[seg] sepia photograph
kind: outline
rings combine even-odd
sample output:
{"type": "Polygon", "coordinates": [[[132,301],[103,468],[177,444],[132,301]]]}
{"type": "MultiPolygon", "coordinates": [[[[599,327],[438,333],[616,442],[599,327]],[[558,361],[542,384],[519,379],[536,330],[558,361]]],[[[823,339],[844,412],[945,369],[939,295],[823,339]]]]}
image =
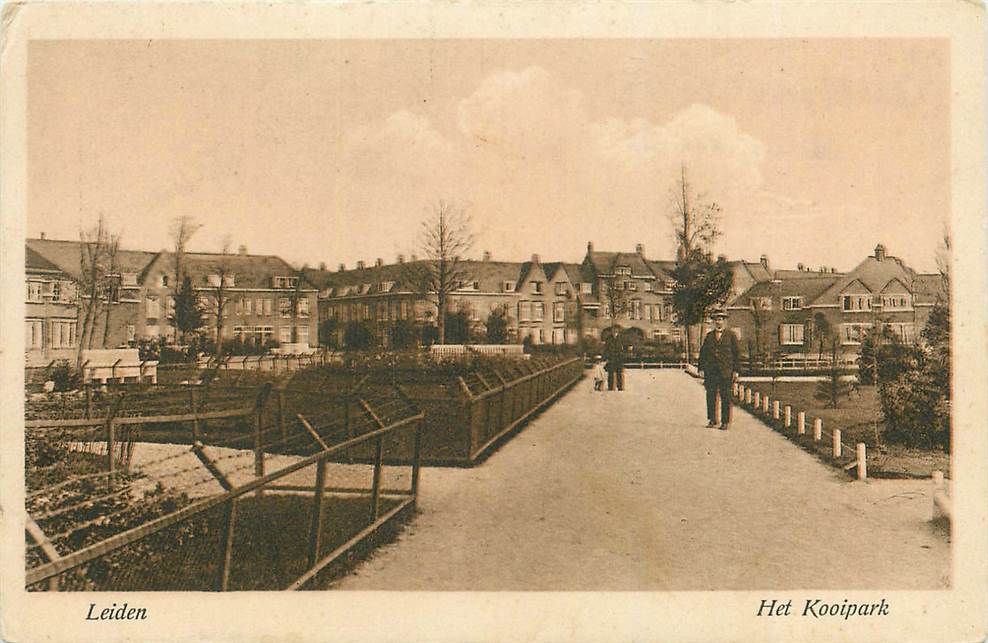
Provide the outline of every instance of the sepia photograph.
{"type": "MultiPolygon", "coordinates": [[[[984,310],[983,110],[958,123],[958,47],[947,34],[875,34],[646,37],[447,33],[436,26],[377,35],[156,37],[145,27],[74,37],[24,37],[20,47],[17,210],[3,206],[6,309],[4,401],[17,425],[4,428],[6,538],[24,528],[4,566],[17,572],[20,605],[72,595],[74,635],[139,640],[142,623],[156,621],[156,599],[206,601],[227,592],[244,610],[258,591],[306,590],[296,601],[429,596],[453,606],[460,593],[490,597],[652,596],[658,601],[744,596],[737,621],[791,628],[749,636],[844,641],[843,627],[868,627],[867,640],[883,640],[881,620],[920,618],[907,597],[931,593],[930,611],[962,590],[984,600],[984,438],[984,310]],[[972,132],[977,166],[958,171],[956,135],[972,132]],[[957,358],[980,367],[961,374],[957,358]]],[[[664,623],[613,640],[743,640],[746,634],[664,623]]],[[[475,622],[457,640],[592,640],[576,623],[567,634],[489,628],[475,622]]],[[[982,605],[963,624],[944,629],[937,640],[980,640],[985,634],[982,605]]],[[[433,626],[375,640],[439,640],[433,626]]],[[[338,640],[341,631],[307,631],[307,640],[338,640]]],[[[983,108],[983,59],[973,83],[983,108]]],[[[364,623],[346,636],[368,637],[375,624],[364,623]]],[[[300,640],[289,628],[269,640],[300,640]]]]}

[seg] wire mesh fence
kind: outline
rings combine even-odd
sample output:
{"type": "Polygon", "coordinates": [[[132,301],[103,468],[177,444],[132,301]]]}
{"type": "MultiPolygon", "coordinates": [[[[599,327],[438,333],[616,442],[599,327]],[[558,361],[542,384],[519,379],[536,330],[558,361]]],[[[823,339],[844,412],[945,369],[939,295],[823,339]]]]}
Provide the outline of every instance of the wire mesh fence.
{"type": "Polygon", "coordinates": [[[27,587],[32,590],[107,590],[258,589],[299,588],[316,578],[315,571],[299,583],[304,574],[327,566],[382,525],[412,508],[416,497],[422,414],[406,396],[380,387],[344,397],[332,391],[278,389],[269,382],[259,387],[185,387],[179,391],[131,391],[114,401],[103,417],[34,419],[26,423],[27,587]],[[413,458],[400,470],[385,466],[384,455],[398,441],[412,444],[413,458]],[[127,399],[168,414],[151,416],[121,414],[127,399]],[[372,455],[367,459],[354,456],[358,448],[372,455]]]}

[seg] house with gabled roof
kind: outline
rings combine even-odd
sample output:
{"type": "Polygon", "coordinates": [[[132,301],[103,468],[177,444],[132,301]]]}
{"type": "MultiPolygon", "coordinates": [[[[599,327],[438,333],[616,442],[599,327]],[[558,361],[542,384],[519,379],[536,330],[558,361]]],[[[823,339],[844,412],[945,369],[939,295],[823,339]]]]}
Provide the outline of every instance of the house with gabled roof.
{"type": "Polygon", "coordinates": [[[680,329],[675,325],[672,310],[672,295],[673,279],[669,273],[675,263],[647,259],[643,244],[638,244],[634,252],[595,251],[592,241],[587,243],[587,251],[581,267],[580,310],[583,316],[582,331],[583,336],[599,338],[604,331],[613,327],[632,329],[644,340],[679,341],[681,336],[680,329]]]}
{"type": "Polygon", "coordinates": [[[78,322],[77,289],[71,276],[29,246],[25,247],[25,277],[26,287],[25,310],[25,353],[27,366],[45,366],[56,360],[74,360],[77,347],[78,322]]]}
{"type": "Polygon", "coordinates": [[[900,259],[887,254],[885,246],[878,243],[873,254],[846,273],[838,273],[834,269],[777,271],[770,282],[757,283],[736,297],[728,307],[729,323],[741,336],[742,346],[749,346],[752,352],[806,353],[820,351],[821,340],[837,337],[844,353],[855,355],[863,339],[868,333],[880,330],[906,342],[916,342],[929,316],[930,309],[943,294],[941,276],[917,273],[900,259]]]}

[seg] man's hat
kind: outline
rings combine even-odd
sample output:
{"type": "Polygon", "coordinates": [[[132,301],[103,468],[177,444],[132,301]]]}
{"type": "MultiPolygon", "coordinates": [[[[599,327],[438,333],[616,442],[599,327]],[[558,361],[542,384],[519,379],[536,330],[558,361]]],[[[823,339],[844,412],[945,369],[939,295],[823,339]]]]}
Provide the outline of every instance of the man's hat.
{"type": "Polygon", "coordinates": [[[712,319],[723,318],[727,318],[728,316],[726,311],[722,308],[717,308],[712,311],[711,316],[712,319]]]}

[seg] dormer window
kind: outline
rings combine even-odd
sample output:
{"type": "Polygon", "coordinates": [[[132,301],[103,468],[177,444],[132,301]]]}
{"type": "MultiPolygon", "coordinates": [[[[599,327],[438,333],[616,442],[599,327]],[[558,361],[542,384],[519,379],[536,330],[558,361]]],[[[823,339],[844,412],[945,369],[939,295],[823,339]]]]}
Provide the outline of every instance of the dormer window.
{"type": "Polygon", "coordinates": [[[788,296],[782,298],[782,302],[783,310],[789,310],[789,311],[802,309],[803,305],[803,298],[800,296],[788,296]]]}
{"type": "Polygon", "coordinates": [[[235,287],[235,275],[224,275],[222,279],[224,287],[235,287]]]}
{"type": "Polygon", "coordinates": [[[615,274],[621,276],[631,276],[631,268],[628,266],[617,266],[615,269],[615,274]]]}
{"type": "Polygon", "coordinates": [[[765,310],[769,311],[772,310],[772,302],[771,297],[754,297],[750,299],[750,308],[757,310],[765,310]]]}
{"type": "Polygon", "coordinates": [[[207,284],[212,287],[219,287],[221,284],[221,280],[220,275],[216,274],[207,275],[207,284]]]}
{"type": "Polygon", "coordinates": [[[588,282],[580,283],[580,290],[582,294],[592,294],[592,283],[588,282]]]}
{"type": "Polygon", "coordinates": [[[563,282],[556,283],[556,289],[555,291],[556,295],[563,295],[567,294],[568,289],[567,288],[567,284],[563,282]]]}
{"type": "Polygon", "coordinates": [[[911,297],[907,294],[897,294],[895,295],[885,295],[881,297],[882,310],[908,310],[911,306],[911,297]]]}
{"type": "Polygon", "coordinates": [[[165,274],[160,274],[158,281],[158,287],[162,288],[166,288],[170,286],[170,281],[169,276],[165,274]]]}
{"type": "Polygon", "coordinates": [[[541,281],[530,281],[532,292],[536,294],[542,294],[543,290],[543,285],[541,281]]]}
{"type": "Polygon", "coordinates": [[[380,292],[390,292],[394,285],[395,281],[384,281],[379,284],[380,292]]]}
{"type": "Polygon", "coordinates": [[[502,287],[504,292],[515,292],[515,282],[509,281],[503,281],[502,287]]]}

